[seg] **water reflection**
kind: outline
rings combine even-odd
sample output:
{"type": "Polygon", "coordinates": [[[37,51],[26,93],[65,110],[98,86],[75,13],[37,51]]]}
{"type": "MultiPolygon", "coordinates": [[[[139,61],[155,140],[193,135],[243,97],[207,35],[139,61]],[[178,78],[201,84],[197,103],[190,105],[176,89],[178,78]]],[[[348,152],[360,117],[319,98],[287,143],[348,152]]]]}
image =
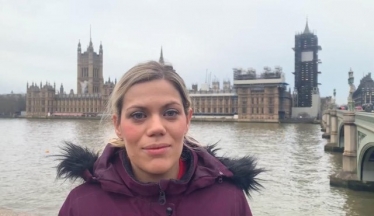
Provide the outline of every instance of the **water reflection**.
{"type": "MultiPolygon", "coordinates": [[[[254,193],[249,202],[255,215],[370,215],[374,210],[374,194],[354,191],[338,188],[330,188],[329,181],[329,175],[341,169],[342,158],[340,154],[325,153],[323,148],[327,141],[321,138],[322,134],[318,125],[296,124],[285,124],[211,123],[194,122],[191,127],[190,134],[204,144],[210,144],[219,141],[218,146],[222,148],[221,154],[227,154],[233,156],[248,154],[256,156],[259,160],[259,165],[269,170],[261,176],[265,189],[259,193],[254,193]]],[[[75,185],[68,182],[55,181],[55,171],[53,167],[57,164],[47,156],[58,152],[58,148],[63,140],[68,140],[98,149],[114,134],[113,129],[94,120],[50,120],[16,119],[0,119],[0,130],[6,132],[1,134],[0,169],[0,208],[8,208],[36,213],[40,215],[56,215],[59,208],[68,193],[75,185]]]]}

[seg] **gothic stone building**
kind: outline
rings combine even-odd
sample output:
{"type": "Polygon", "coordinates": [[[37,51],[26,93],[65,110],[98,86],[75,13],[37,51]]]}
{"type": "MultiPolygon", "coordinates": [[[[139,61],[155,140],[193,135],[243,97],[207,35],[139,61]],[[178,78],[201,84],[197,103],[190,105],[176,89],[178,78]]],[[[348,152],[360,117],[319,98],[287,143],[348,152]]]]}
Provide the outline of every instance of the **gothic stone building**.
{"type": "Polygon", "coordinates": [[[371,73],[369,73],[363,77],[360,81],[360,83],[356,90],[353,94],[353,99],[356,107],[357,106],[361,106],[365,104],[372,103],[374,103],[374,82],[372,78],[371,77],[371,73]]]}
{"type": "Polygon", "coordinates": [[[104,111],[106,103],[113,89],[116,82],[110,81],[103,82],[103,48],[100,44],[99,53],[95,53],[91,38],[89,45],[86,51],[82,53],[80,41],[78,44],[77,57],[77,95],[71,89],[70,92],[65,92],[62,83],[58,92],[55,84],[51,85],[50,83],[41,84],[32,83],[31,85],[27,84],[26,107],[27,117],[34,117],[61,116],[95,116],[104,111]]]}
{"type": "MultiPolygon", "coordinates": [[[[237,115],[239,121],[260,122],[279,122],[279,120],[291,117],[291,93],[286,91],[286,85],[284,75],[280,68],[276,68],[274,72],[269,68],[266,67],[264,73],[257,76],[254,70],[245,71],[240,69],[234,69],[234,84],[232,87],[229,81],[224,81],[222,90],[220,87],[220,83],[216,80],[212,82],[212,87],[205,83],[198,91],[198,86],[194,84],[190,93],[194,115],[213,116],[233,116],[237,115]]],[[[78,45],[77,82],[77,95],[71,89],[69,93],[65,92],[62,83],[58,92],[55,84],[46,83],[38,85],[35,83],[27,84],[27,88],[26,109],[28,117],[43,117],[54,116],[58,117],[81,116],[96,116],[104,111],[107,102],[116,82],[109,81],[103,82],[103,49],[101,44],[98,53],[95,52],[91,41],[86,51],[82,54],[80,42],[78,45]]],[[[165,64],[162,51],[158,62],[165,64]]],[[[174,70],[171,64],[167,66],[174,70]]]]}
{"type": "Polygon", "coordinates": [[[263,73],[257,75],[255,70],[251,69],[246,71],[241,69],[234,69],[234,84],[232,87],[229,81],[223,81],[223,89],[220,89],[218,80],[213,81],[210,88],[206,83],[197,91],[197,84],[193,85],[190,94],[195,115],[220,115],[224,116],[231,115],[238,115],[238,121],[255,122],[279,122],[279,120],[291,117],[292,98],[290,91],[287,91],[284,75],[280,67],[275,68],[274,73],[269,67],[265,67],[263,73]]]}

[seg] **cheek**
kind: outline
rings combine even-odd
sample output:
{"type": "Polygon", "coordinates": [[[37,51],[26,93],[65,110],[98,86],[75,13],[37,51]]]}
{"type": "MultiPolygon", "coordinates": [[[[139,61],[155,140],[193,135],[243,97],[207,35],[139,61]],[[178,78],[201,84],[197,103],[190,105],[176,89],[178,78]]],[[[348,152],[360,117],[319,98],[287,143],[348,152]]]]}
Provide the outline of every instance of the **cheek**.
{"type": "Polygon", "coordinates": [[[175,136],[182,137],[186,134],[188,129],[187,126],[187,125],[185,121],[181,121],[178,125],[178,126],[171,127],[172,132],[175,136]]]}
{"type": "Polygon", "coordinates": [[[132,124],[126,123],[124,124],[121,125],[121,126],[123,137],[127,142],[127,143],[132,144],[141,138],[141,137],[143,133],[139,127],[132,124]]]}

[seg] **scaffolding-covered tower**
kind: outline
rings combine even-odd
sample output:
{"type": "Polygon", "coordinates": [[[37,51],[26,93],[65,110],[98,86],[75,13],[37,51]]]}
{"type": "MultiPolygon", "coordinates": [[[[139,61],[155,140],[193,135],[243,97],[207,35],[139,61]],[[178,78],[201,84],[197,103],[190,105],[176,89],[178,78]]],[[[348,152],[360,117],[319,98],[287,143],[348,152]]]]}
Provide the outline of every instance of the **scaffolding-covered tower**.
{"type": "Polygon", "coordinates": [[[318,92],[318,74],[321,74],[318,70],[318,64],[322,62],[318,58],[318,51],[322,50],[321,46],[318,45],[318,37],[314,33],[309,30],[308,22],[307,22],[303,33],[297,34],[295,36],[295,47],[293,48],[295,55],[295,70],[293,73],[295,76],[294,104],[295,107],[312,107],[312,98],[313,92],[318,92]]]}

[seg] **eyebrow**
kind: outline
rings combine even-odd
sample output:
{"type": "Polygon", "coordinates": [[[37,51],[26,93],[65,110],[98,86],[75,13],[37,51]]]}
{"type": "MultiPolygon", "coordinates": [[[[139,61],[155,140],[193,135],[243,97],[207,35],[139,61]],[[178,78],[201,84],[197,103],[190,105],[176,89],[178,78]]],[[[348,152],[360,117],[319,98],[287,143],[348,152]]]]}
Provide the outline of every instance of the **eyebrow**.
{"type": "MultiPolygon", "coordinates": [[[[180,102],[172,101],[170,102],[169,102],[161,107],[164,108],[165,108],[172,105],[176,105],[183,106],[180,102]]],[[[127,108],[126,109],[126,110],[133,109],[141,109],[143,110],[148,109],[144,106],[138,105],[133,105],[127,108]]]]}

